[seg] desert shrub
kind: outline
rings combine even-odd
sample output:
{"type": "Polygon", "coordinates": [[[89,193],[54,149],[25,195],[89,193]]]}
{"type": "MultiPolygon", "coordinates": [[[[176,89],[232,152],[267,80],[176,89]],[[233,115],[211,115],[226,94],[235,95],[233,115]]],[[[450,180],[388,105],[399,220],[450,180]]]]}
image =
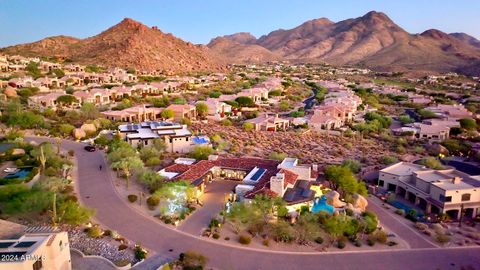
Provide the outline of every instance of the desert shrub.
{"type": "Polygon", "coordinates": [[[217,233],[213,233],[212,238],[215,239],[219,239],[220,237],[221,236],[217,233]]]}
{"type": "Polygon", "coordinates": [[[204,269],[204,268],[208,261],[208,259],[204,256],[198,253],[192,251],[188,251],[180,254],[179,259],[180,262],[183,270],[199,270],[204,269]]]}
{"type": "Polygon", "coordinates": [[[87,233],[89,237],[94,238],[100,238],[103,234],[103,233],[100,227],[96,226],[90,228],[88,228],[87,233]]]}
{"type": "Polygon", "coordinates": [[[382,231],[383,230],[379,230],[374,233],[375,240],[380,243],[385,244],[387,241],[387,236],[386,232],[382,231]]]}
{"type": "Polygon", "coordinates": [[[151,157],[147,159],[145,163],[146,166],[155,166],[161,164],[161,161],[159,157],[151,157]]]}
{"type": "Polygon", "coordinates": [[[404,216],[405,215],[405,211],[402,209],[399,209],[395,210],[395,213],[399,215],[404,216]]]}
{"type": "Polygon", "coordinates": [[[155,196],[152,196],[148,197],[146,202],[150,209],[154,209],[155,207],[159,205],[160,201],[159,197],[155,196]]]}
{"type": "Polygon", "coordinates": [[[263,245],[268,247],[270,242],[269,243],[269,239],[264,239],[262,242],[263,245]]]}
{"type": "Polygon", "coordinates": [[[137,201],[138,197],[137,195],[131,194],[127,196],[129,202],[133,203],[137,201]]]}
{"type": "Polygon", "coordinates": [[[243,245],[248,245],[250,244],[252,239],[251,238],[249,235],[240,235],[239,237],[239,241],[238,239],[239,243],[241,243],[243,245]]]}
{"type": "Polygon", "coordinates": [[[445,234],[436,234],[435,239],[438,242],[442,244],[444,244],[450,242],[451,239],[450,236],[449,236],[445,234]]]}
{"type": "Polygon", "coordinates": [[[68,150],[68,155],[72,157],[75,155],[75,151],[71,149],[72,150],[68,150]]]}
{"type": "Polygon", "coordinates": [[[428,229],[428,225],[423,223],[418,222],[414,225],[418,230],[423,231],[424,231],[428,229]]]}
{"type": "Polygon", "coordinates": [[[374,246],[375,244],[375,240],[372,236],[369,236],[368,240],[367,238],[367,244],[370,246],[374,246]]]}
{"type": "Polygon", "coordinates": [[[118,248],[119,252],[120,251],[127,249],[129,247],[125,244],[120,244],[118,248]]]}
{"type": "Polygon", "coordinates": [[[136,259],[141,261],[142,260],[146,258],[147,254],[147,252],[142,248],[138,245],[136,245],[134,250],[135,256],[136,259]]]}
{"type": "Polygon", "coordinates": [[[324,241],[324,240],[321,236],[317,236],[319,237],[316,237],[314,241],[318,244],[322,244],[324,241]]]}
{"type": "Polygon", "coordinates": [[[344,241],[338,241],[337,244],[337,248],[341,249],[345,248],[346,245],[344,241]]]}
{"type": "Polygon", "coordinates": [[[230,237],[225,237],[224,239],[225,241],[229,241],[230,239],[230,237]]]}
{"type": "Polygon", "coordinates": [[[47,167],[49,168],[46,168],[44,173],[45,175],[50,177],[55,176],[57,175],[57,171],[56,169],[52,167],[47,167]]]}
{"type": "Polygon", "coordinates": [[[359,247],[363,246],[362,245],[361,241],[358,240],[354,242],[354,246],[359,247]]]}
{"type": "Polygon", "coordinates": [[[386,244],[391,247],[392,246],[394,246],[398,244],[398,243],[394,241],[390,241],[386,244]]]}

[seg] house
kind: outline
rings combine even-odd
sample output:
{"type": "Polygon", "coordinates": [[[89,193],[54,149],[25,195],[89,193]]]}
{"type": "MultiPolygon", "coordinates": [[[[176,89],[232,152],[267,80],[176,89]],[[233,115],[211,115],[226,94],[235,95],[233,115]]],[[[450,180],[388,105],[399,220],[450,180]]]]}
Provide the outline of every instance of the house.
{"type": "Polygon", "coordinates": [[[431,141],[432,142],[439,142],[449,138],[450,133],[450,129],[454,127],[460,127],[460,123],[456,121],[449,120],[435,119],[429,119],[419,123],[414,123],[407,126],[392,130],[395,134],[400,135],[405,132],[409,132],[413,133],[414,137],[418,139],[431,141]]]}
{"type": "Polygon", "coordinates": [[[428,214],[447,214],[456,219],[460,217],[460,210],[464,209],[466,217],[474,217],[480,214],[480,176],[472,176],[462,172],[450,168],[439,170],[428,169],[424,166],[411,163],[400,162],[380,170],[379,175],[378,185],[380,189],[391,192],[417,206],[428,214]]]}
{"type": "Polygon", "coordinates": [[[174,164],[165,168],[158,173],[169,176],[170,181],[181,180],[185,180],[190,182],[200,190],[203,191],[208,182],[220,178],[232,180],[239,182],[235,188],[235,192],[239,200],[248,200],[252,199],[257,195],[264,195],[272,197],[281,197],[285,199],[290,206],[297,206],[312,201],[315,195],[314,191],[310,189],[311,184],[315,182],[318,176],[317,172],[318,168],[316,165],[299,165],[297,159],[292,158],[288,158],[282,161],[271,160],[256,158],[227,158],[216,156],[210,156],[208,160],[202,160],[192,164],[174,164]],[[308,183],[299,183],[299,181],[304,181],[308,183]]]}
{"type": "Polygon", "coordinates": [[[83,104],[84,103],[91,103],[97,105],[104,105],[109,104],[111,103],[110,92],[108,89],[98,88],[93,88],[93,89],[82,91],[77,91],[72,94],[83,104]]]}
{"type": "Polygon", "coordinates": [[[113,121],[126,122],[135,122],[154,121],[161,118],[161,113],[164,109],[152,107],[148,107],[143,105],[136,106],[117,111],[113,110],[105,111],[100,113],[106,118],[113,121]]]}
{"type": "Polygon", "coordinates": [[[206,104],[208,108],[208,113],[207,111],[208,116],[216,120],[220,120],[224,118],[226,115],[230,115],[232,112],[232,106],[226,103],[222,102],[217,99],[211,98],[207,98],[207,100],[205,101],[198,101],[197,104],[200,103],[204,103],[206,104]]]}
{"type": "Polygon", "coordinates": [[[185,117],[185,119],[196,120],[197,116],[197,114],[196,107],[192,105],[186,104],[173,104],[165,108],[172,110],[174,114],[174,120],[179,122],[183,120],[185,117]]]}
{"type": "Polygon", "coordinates": [[[437,116],[443,119],[450,120],[456,120],[464,118],[469,118],[473,116],[472,112],[468,111],[462,104],[455,104],[451,105],[447,104],[437,104],[439,105],[428,107],[427,106],[426,110],[434,112],[437,116]]]}
{"type": "Polygon", "coordinates": [[[126,141],[134,147],[143,146],[147,146],[151,144],[153,140],[158,139],[164,140],[166,147],[166,151],[174,153],[186,153],[191,151],[195,145],[192,138],[192,133],[188,130],[187,126],[175,123],[151,121],[149,122],[142,122],[135,124],[129,124],[121,125],[117,128],[121,138],[126,141]]]}
{"type": "MultiPolygon", "coordinates": [[[[31,96],[28,100],[28,105],[35,108],[42,109],[49,108],[53,109],[57,109],[58,105],[59,105],[57,101],[58,97],[65,95],[66,95],[65,91],[59,91],[57,92],[52,92],[47,94],[37,95],[31,96]]],[[[78,101],[75,103],[68,106],[72,107],[77,107],[80,105],[78,101]]]]}
{"type": "Polygon", "coordinates": [[[254,130],[259,131],[277,131],[281,130],[284,131],[288,129],[290,123],[289,120],[285,119],[279,117],[278,114],[270,115],[267,113],[265,113],[256,118],[247,120],[244,122],[252,123],[254,126],[254,130]]]}
{"type": "Polygon", "coordinates": [[[330,130],[337,129],[343,126],[350,120],[348,113],[346,113],[344,109],[339,106],[333,105],[326,106],[320,106],[314,109],[314,113],[310,119],[308,123],[309,127],[313,129],[320,130],[330,130]]]}
{"type": "Polygon", "coordinates": [[[65,87],[65,82],[56,78],[50,78],[45,76],[37,79],[34,81],[36,82],[41,86],[43,86],[49,88],[61,88],[65,87]]]}
{"type": "Polygon", "coordinates": [[[67,232],[63,232],[53,228],[45,227],[28,227],[4,220],[0,220],[0,256],[3,260],[0,260],[0,269],[17,270],[29,269],[56,270],[72,270],[70,252],[69,241],[67,232]]]}

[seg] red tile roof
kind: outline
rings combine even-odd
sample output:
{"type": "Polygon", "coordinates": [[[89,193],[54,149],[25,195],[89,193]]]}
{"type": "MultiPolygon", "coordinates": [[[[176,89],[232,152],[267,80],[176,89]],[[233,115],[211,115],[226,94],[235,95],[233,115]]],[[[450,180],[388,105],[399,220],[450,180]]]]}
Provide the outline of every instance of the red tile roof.
{"type": "Polygon", "coordinates": [[[182,164],[173,164],[169,166],[165,168],[164,167],[165,172],[182,173],[183,173],[190,169],[191,166],[190,165],[182,164]]]}

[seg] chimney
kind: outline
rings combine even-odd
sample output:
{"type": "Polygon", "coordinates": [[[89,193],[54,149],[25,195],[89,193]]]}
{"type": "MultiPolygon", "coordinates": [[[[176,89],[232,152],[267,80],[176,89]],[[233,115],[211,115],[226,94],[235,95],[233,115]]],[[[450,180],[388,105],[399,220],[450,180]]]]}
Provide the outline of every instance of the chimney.
{"type": "Polygon", "coordinates": [[[452,183],[455,184],[459,184],[461,182],[461,178],[459,177],[455,177],[452,179],[452,183]]]}
{"type": "Polygon", "coordinates": [[[284,188],[285,174],[283,173],[277,173],[276,175],[271,177],[270,182],[270,190],[271,190],[276,193],[280,195],[279,196],[283,197],[284,193],[284,188]]]}

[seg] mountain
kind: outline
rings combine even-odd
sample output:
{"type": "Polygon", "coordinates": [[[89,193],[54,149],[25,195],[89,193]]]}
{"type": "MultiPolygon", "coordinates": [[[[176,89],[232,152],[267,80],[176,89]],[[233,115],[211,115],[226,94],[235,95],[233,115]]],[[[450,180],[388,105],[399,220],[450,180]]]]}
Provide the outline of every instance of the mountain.
{"type": "Polygon", "coordinates": [[[480,40],[477,39],[465,33],[452,33],[448,35],[450,35],[462,41],[475,47],[480,48],[480,40]]]}
{"type": "Polygon", "coordinates": [[[131,67],[140,70],[162,70],[180,72],[211,70],[222,70],[225,66],[222,59],[213,55],[207,47],[202,45],[194,45],[175,37],[171,34],[166,34],[154,27],[150,28],[134,20],[126,18],[118,24],[95,36],[84,39],[77,39],[63,36],[47,38],[37,42],[8,47],[0,50],[2,53],[32,56],[63,57],[82,64],[95,64],[105,66],[115,66],[127,68],[131,67]]]}
{"type": "MultiPolygon", "coordinates": [[[[286,30],[282,29],[274,31],[259,38],[255,43],[284,60],[295,62],[325,62],[338,65],[356,65],[370,67],[374,69],[395,71],[416,70],[444,72],[452,71],[470,74],[476,74],[480,60],[480,50],[476,45],[476,40],[455,34],[450,35],[434,29],[429,30],[419,34],[410,34],[395,23],[384,13],[372,11],[359,18],[349,19],[335,23],[325,18],[310,20],[292,29],[286,30]]],[[[219,55],[227,56],[233,51],[241,49],[244,58],[253,57],[259,49],[255,47],[255,51],[249,51],[253,44],[250,38],[247,48],[242,44],[231,43],[229,48],[225,47],[218,51],[212,46],[208,46],[219,55]]],[[[268,54],[264,50],[262,54],[268,54]]]]}
{"type": "Polygon", "coordinates": [[[249,63],[262,63],[272,61],[276,61],[281,59],[280,55],[276,54],[261,46],[255,44],[251,44],[251,42],[255,43],[256,39],[247,38],[237,35],[239,34],[235,34],[229,36],[219,37],[212,40],[207,46],[209,48],[215,53],[220,55],[230,63],[244,64],[249,63]]]}

